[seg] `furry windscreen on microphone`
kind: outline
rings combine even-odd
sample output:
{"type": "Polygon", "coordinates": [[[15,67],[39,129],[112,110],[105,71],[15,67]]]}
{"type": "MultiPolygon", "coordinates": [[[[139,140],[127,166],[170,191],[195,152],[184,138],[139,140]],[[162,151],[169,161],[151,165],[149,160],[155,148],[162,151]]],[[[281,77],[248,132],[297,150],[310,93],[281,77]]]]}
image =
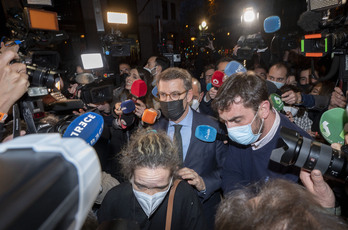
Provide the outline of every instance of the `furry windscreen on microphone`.
{"type": "Polygon", "coordinates": [[[321,13],[320,12],[306,11],[301,14],[298,21],[297,20],[297,25],[303,29],[304,31],[309,32],[319,30],[320,28],[319,26],[322,19],[321,13]]]}

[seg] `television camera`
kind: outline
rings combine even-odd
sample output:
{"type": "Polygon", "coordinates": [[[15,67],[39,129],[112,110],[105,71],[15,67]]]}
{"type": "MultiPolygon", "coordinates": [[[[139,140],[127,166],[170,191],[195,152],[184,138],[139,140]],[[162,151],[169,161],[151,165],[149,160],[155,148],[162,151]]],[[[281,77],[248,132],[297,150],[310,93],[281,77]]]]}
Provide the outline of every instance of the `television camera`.
{"type": "Polygon", "coordinates": [[[67,71],[58,71],[59,62],[60,60],[58,52],[47,50],[48,46],[56,45],[69,38],[68,35],[63,31],[59,31],[57,13],[44,10],[24,7],[24,11],[18,8],[12,8],[8,11],[10,16],[7,21],[6,25],[11,33],[11,39],[2,39],[6,46],[11,45],[19,45],[19,51],[20,61],[27,65],[30,84],[30,88],[28,91],[28,95],[32,97],[46,95],[53,90],[60,90],[60,75],[65,73],[67,71]],[[12,42],[14,39],[15,43],[12,42]]]}
{"type": "Polygon", "coordinates": [[[110,55],[114,57],[121,57],[130,56],[131,54],[131,46],[136,44],[135,43],[134,39],[128,38],[122,38],[120,32],[119,33],[113,34],[106,34],[102,36],[101,37],[102,44],[103,48],[103,53],[106,55],[110,55]]]}
{"type": "Polygon", "coordinates": [[[242,60],[251,60],[254,53],[255,53],[259,50],[263,50],[263,49],[267,48],[267,46],[265,42],[260,33],[255,33],[257,34],[248,35],[239,37],[237,44],[240,48],[237,51],[237,59],[242,60]]]}
{"type": "Polygon", "coordinates": [[[113,91],[114,73],[105,73],[101,75],[100,71],[96,70],[103,68],[103,61],[101,53],[91,53],[89,54],[82,54],[81,57],[83,66],[85,70],[90,70],[90,72],[81,73],[76,76],[75,81],[81,85],[78,88],[78,90],[81,90],[81,98],[86,104],[93,103],[98,103],[107,101],[111,101],[113,96],[113,91]]]}
{"type": "Polygon", "coordinates": [[[209,45],[209,42],[214,40],[214,36],[212,34],[208,33],[201,33],[203,34],[199,36],[194,42],[194,44],[198,47],[205,47],[209,45]]]}

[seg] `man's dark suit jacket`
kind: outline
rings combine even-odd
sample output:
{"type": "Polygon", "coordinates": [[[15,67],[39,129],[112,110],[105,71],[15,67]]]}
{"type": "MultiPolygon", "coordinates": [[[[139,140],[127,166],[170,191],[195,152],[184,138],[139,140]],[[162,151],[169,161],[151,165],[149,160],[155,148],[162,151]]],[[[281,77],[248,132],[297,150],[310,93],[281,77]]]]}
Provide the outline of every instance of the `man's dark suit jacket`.
{"type": "MultiPolygon", "coordinates": [[[[190,142],[185,160],[184,161],[184,167],[192,169],[203,178],[206,188],[205,193],[198,192],[198,194],[201,199],[206,217],[211,227],[214,222],[216,208],[220,201],[221,177],[221,171],[225,156],[228,151],[228,146],[221,141],[210,142],[210,143],[201,141],[195,137],[195,131],[198,125],[208,125],[214,127],[220,133],[225,133],[219,123],[212,118],[192,110],[193,114],[192,125],[192,132],[190,142]]],[[[167,132],[169,123],[168,119],[162,117],[154,124],[153,128],[167,132]]]]}

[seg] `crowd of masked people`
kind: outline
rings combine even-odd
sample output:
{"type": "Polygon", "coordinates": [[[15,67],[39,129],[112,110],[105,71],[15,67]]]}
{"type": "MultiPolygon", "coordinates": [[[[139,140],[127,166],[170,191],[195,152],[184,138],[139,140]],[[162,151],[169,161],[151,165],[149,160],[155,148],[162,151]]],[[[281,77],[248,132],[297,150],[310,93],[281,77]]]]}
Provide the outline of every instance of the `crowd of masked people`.
{"type": "MultiPolygon", "coordinates": [[[[347,229],[346,216],[347,200],[344,185],[325,180],[320,170],[307,171],[293,166],[285,166],[269,160],[273,150],[283,146],[280,129],[284,127],[294,130],[304,137],[314,140],[324,141],[319,133],[319,122],[321,114],[328,109],[339,107],[345,108],[347,100],[344,93],[334,83],[319,81],[322,72],[313,70],[309,65],[300,68],[287,60],[270,64],[269,68],[258,63],[246,69],[232,58],[220,56],[213,50],[213,57],[210,63],[194,62],[201,69],[171,67],[168,59],[160,55],[150,56],[145,66],[131,66],[127,63],[119,63],[120,74],[125,77],[118,88],[113,89],[113,100],[89,105],[104,117],[104,133],[95,146],[103,170],[102,189],[86,220],[85,229],[123,229],[347,229]],[[287,112],[276,110],[269,96],[274,93],[278,94],[285,105],[290,108],[287,112]],[[203,127],[219,134],[215,141],[203,141],[198,131],[203,127]],[[218,74],[224,77],[217,79],[218,74]]],[[[2,49],[0,56],[0,112],[8,113],[13,105],[26,91],[29,86],[25,65],[19,63],[9,64],[17,57],[16,50],[2,49]]],[[[67,98],[79,98],[79,88],[77,83],[70,85],[67,98]]],[[[2,119],[0,123],[2,129],[7,119],[2,119]]],[[[82,114],[83,110],[74,112],[82,114]]]]}

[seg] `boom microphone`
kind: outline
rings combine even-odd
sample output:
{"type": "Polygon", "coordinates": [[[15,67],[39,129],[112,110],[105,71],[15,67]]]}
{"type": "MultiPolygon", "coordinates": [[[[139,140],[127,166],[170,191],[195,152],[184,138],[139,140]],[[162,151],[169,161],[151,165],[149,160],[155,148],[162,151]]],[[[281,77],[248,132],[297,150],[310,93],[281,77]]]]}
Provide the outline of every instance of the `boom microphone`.
{"type": "Polygon", "coordinates": [[[77,137],[81,138],[86,141],[89,145],[93,146],[98,140],[100,137],[103,130],[104,122],[103,117],[100,115],[92,112],[88,112],[88,113],[83,114],[78,117],[74,120],[72,122],[67,128],[63,135],[63,137],[77,137]]]}
{"type": "Polygon", "coordinates": [[[142,80],[139,79],[139,80],[134,81],[131,87],[131,94],[137,98],[140,98],[145,96],[147,92],[147,87],[146,83],[142,80]]]}
{"type": "Polygon", "coordinates": [[[267,33],[273,33],[277,31],[281,28],[281,21],[279,17],[277,16],[269,16],[271,17],[267,17],[264,21],[264,31],[267,33]]]}
{"type": "Polygon", "coordinates": [[[322,18],[322,17],[320,12],[306,11],[301,14],[297,22],[297,25],[303,29],[304,31],[309,32],[316,31],[320,29],[319,26],[321,22],[322,18]]]}

